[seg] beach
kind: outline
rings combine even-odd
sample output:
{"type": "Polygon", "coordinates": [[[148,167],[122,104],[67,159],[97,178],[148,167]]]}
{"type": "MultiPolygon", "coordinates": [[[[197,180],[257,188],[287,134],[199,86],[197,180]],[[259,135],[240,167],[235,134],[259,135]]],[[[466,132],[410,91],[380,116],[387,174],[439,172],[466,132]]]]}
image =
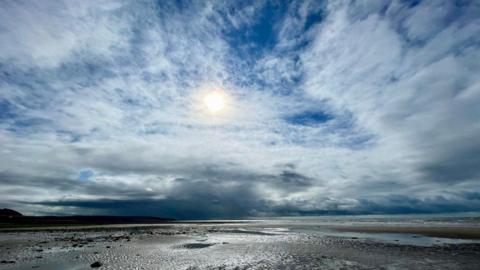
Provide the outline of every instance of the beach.
{"type": "Polygon", "coordinates": [[[385,227],[361,226],[327,226],[317,223],[270,221],[255,221],[233,222],[224,221],[212,223],[204,222],[178,223],[154,225],[105,225],[99,226],[4,229],[0,233],[0,269],[194,269],[477,269],[480,264],[480,241],[473,239],[478,237],[476,227],[463,225],[459,235],[452,234],[455,229],[450,226],[423,228],[419,226],[402,227],[397,225],[385,227]],[[471,233],[476,237],[466,238],[471,233]]]}

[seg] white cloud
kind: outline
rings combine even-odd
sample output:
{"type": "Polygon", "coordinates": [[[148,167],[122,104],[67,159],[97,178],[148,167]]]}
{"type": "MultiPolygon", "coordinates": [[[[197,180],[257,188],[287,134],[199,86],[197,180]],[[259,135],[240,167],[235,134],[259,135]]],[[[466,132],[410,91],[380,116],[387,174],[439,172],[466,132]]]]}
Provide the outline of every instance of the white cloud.
{"type": "Polygon", "coordinates": [[[0,42],[2,46],[0,57],[3,61],[10,61],[26,67],[34,66],[45,67],[57,67],[63,63],[75,60],[76,55],[86,51],[93,55],[108,55],[113,48],[127,45],[128,41],[123,39],[123,32],[129,31],[129,25],[115,19],[115,13],[120,12],[122,7],[121,3],[109,2],[104,2],[101,8],[92,1],[84,1],[76,3],[70,1],[58,2],[49,1],[43,2],[29,2],[11,1],[3,4],[0,12],[2,19],[2,30],[0,34],[0,42]]]}

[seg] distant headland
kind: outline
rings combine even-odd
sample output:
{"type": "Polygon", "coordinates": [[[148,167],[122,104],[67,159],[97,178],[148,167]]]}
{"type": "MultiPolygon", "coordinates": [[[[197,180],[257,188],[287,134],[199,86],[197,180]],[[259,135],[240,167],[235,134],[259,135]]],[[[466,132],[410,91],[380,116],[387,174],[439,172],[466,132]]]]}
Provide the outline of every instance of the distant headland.
{"type": "Polygon", "coordinates": [[[0,227],[7,227],[28,225],[29,226],[44,226],[53,225],[57,226],[68,225],[94,225],[117,224],[153,224],[171,222],[175,219],[149,216],[104,216],[88,215],[58,216],[26,216],[17,211],[10,209],[4,208],[0,210],[0,227]]]}

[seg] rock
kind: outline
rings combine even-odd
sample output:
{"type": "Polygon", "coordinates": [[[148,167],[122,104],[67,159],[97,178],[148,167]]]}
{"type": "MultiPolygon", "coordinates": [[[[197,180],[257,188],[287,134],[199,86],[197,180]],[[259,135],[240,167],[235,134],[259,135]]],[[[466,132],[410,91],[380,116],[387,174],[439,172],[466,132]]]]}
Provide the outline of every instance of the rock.
{"type": "Polygon", "coordinates": [[[102,266],[102,263],[101,263],[97,261],[97,262],[92,263],[90,266],[92,268],[98,268],[102,266]]]}

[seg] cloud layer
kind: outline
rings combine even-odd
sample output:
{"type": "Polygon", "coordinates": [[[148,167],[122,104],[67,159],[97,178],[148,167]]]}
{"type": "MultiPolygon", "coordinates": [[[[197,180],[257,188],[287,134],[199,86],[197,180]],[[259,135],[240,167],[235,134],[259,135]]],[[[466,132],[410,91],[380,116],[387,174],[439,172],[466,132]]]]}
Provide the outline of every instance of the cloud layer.
{"type": "Polygon", "coordinates": [[[480,209],[480,7],[476,1],[293,1],[287,5],[281,1],[253,1],[246,3],[215,1],[196,2],[182,1],[101,1],[56,1],[34,2],[8,1],[0,7],[0,181],[0,204],[28,213],[139,214],[186,218],[233,218],[249,216],[339,213],[399,213],[473,211],[480,209]],[[206,92],[221,87],[229,96],[226,110],[217,116],[206,113],[201,101],[206,92]]]}

